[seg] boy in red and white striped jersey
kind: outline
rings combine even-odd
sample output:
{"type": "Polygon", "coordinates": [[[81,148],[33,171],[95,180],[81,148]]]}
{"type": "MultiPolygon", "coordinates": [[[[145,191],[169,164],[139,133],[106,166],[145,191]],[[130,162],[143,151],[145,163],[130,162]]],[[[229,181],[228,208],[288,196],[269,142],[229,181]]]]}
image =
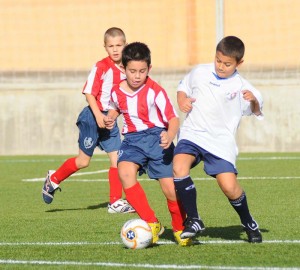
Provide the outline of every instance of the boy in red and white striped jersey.
{"type": "Polygon", "coordinates": [[[149,204],[145,193],[142,187],[137,180],[137,173],[147,173],[151,179],[159,180],[161,188],[167,200],[167,204],[172,218],[172,227],[175,239],[180,246],[186,246],[191,244],[191,239],[182,239],[179,237],[183,229],[183,222],[185,218],[185,213],[182,209],[180,204],[177,200],[173,179],[172,163],[174,146],[173,141],[178,131],[179,125],[179,118],[165,90],[148,76],[151,66],[151,54],[149,48],[143,43],[135,42],[125,46],[122,55],[122,61],[126,76],[126,80],[124,80],[118,85],[113,87],[111,95],[111,108],[107,116],[104,121],[108,129],[112,128],[118,115],[122,114],[123,122],[123,128],[122,132],[124,139],[119,150],[118,161],[118,168],[121,181],[128,201],[135,209],[139,216],[149,224],[152,230],[153,236],[153,243],[157,242],[164,229],[149,204]]]}
{"type": "Polygon", "coordinates": [[[78,156],[70,158],[63,163],[56,171],[49,171],[42,190],[44,201],[48,204],[52,202],[55,191],[59,189],[59,184],[71,175],[81,169],[88,167],[94,151],[97,146],[108,154],[110,161],[110,167],[108,175],[110,187],[110,198],[108,208],[108,213],[127,213],[136,211],[126,201],[122,199],[122,185],[118,176],[117,163],[117,152],[121,144],[120,133],[116,123],[111,131],[106,129],[102,118],[107,114],[110,98],[111,90],[113,86],[118,84],[125,76],[120,67],[122,54],[122,51],[126,43],[126,38],[124,33],[120,28],[112,27],[105,32],[104,37],[104,47],[109,56],[96,63],[92,69],[84,86],[83,91],[89,106],[85,107],[80,114],[76,123],[79,129],[79,152],[78,156]]]}

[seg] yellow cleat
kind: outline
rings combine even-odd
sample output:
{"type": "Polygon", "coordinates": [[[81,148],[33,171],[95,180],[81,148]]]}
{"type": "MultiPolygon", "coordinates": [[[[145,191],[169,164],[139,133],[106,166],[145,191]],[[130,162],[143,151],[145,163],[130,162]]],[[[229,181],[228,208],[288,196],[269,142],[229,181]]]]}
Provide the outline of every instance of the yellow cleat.
{"type": "Polygon", "coordinates": [[[153,237],[152,242],[152,244],[154,244],[158,241],[159,237],[160,236],[162,235],[164,231],[164,227],[162,226],[160,222],[157,222],[153,223],[148,223],[148,224],[151,228],[153,237]]]}
{"type": "Polygon", "coordinates": [[[178,245],[183,246],[191,246],[193,243],[192,239],[190,238],[181,239],[180,234],[181,236],[182,231],[175,231],[177,232],[173,232],[175,240],[176,241],[178,245]]]}

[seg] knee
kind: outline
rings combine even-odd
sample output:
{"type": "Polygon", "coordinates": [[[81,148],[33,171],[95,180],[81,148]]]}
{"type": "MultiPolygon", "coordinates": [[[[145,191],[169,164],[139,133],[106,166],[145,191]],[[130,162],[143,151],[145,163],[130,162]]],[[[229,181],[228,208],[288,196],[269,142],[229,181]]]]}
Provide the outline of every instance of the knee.
{"type": "Polygon", "coordinates": [[[177,162],[173,164],[173,171],[174,177],[183,177],[189,174],[188,170],[187,172],[186,169],[181,163],[177,162]]]}
{"type": "Polygon", "coordinates": [[[82,169],[88,167],[89,165],[89,160],[81,159],[77,159],[76,162],[76,167],[77,165],[78,169],[82,169]]]}
{"type": "Polygon", "coordinates": [[[234,200],[238,199],[242,195],[243,191],[242,189],[238,187],[233,187],[235,188],[226,188],[228,189],[224,188],[223,191],[223,192],[229,200],[234,200]]]}

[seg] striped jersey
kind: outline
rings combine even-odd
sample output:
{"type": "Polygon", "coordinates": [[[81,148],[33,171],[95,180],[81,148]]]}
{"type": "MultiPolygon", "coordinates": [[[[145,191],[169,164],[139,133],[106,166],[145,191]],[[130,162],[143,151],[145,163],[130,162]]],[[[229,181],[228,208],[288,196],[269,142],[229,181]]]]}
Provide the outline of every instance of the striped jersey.
{"type": "Polygon", "coordinates": [[[111,57],[107,57],[97,62],[92,69],[84,86],[82,93],[85,94],[92,94],[96,99],[98,107],[102,111],[108,111],[109,102],[110,100],[111,90],[114,85],[119,85],[120,81],[126,78],[125,74],[120,70],[110,58],[111,57]]]}
{"type": "Polygon", "coordinates": [[[178,116],[176,111],[166,92],[163,88],[150,78],[148,77],[145,84],[133,93],[128,93],[118,85],[113,87],[111,95],[111,104],[110,102],[111,109],[115,109],[122,115],[123,121],[123,125],[122,134],[142,131],[154,127],[168,128],[168,123],[170,119],[178,116]]]}

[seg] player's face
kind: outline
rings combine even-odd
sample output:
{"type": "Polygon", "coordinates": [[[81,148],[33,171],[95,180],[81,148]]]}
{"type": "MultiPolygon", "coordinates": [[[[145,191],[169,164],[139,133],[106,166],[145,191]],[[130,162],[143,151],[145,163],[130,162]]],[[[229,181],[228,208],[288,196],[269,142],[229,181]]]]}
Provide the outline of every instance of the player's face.
{"type": "Polygon", "coordinates": [[[122,36],[118,36],[114,37],[111,36],[107,37],[105,45],[104,44],[105,49],[109,56],[115,63],[120,64],[121,62],[122,55],[122,51],[125,45],[124,40],[122,36]]]}
{"type": "Polygon", "coordinates": [[[223,55],[221,52],[217,51],[216,53],[215,60],[215,70],[217,74],[220,78],[227,78],[231,76],[235,71],[238,66],[243,62],[241,60],[238,64],[235,58],[223,55]]]}
{"type": "Polygon", "coordinates": [[[148,66],[146,61],[139,61],[131,60],[133,61],[129,61],[125,69],[126,79],[127,77],[127,83],[130,89],[134,91],[139,89],[145,82],[149,72],[150,68],[148,66]]]}

